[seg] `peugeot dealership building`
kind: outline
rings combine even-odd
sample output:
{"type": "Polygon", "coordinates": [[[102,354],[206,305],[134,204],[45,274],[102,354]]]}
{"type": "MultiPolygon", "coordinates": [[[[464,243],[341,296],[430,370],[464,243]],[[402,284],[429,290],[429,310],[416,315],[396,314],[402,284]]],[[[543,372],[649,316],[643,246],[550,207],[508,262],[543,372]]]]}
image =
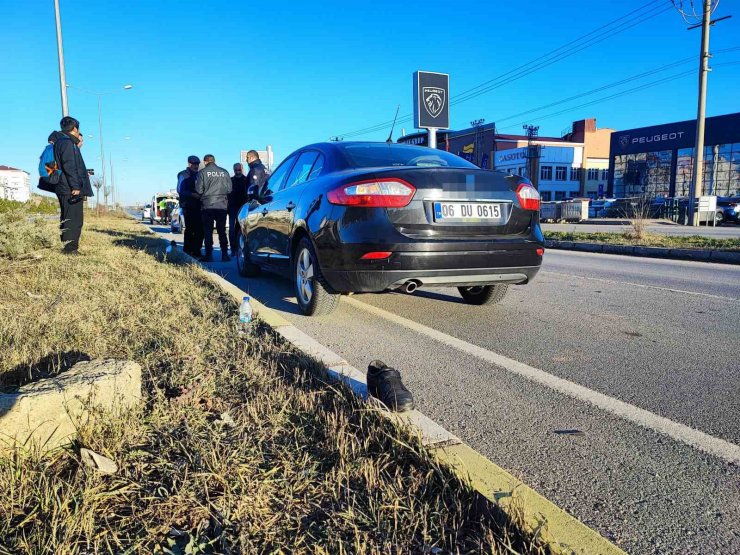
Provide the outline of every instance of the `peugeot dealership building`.
{"type": "MultiPolygon", "coordinates": [[[[673,123],[614,132],[611,137],[610,148],[609,180],[608,187],[610,195],[616,197],[646,196],[655,197],[688,197],[693,170],[696,129],[696,120],[673,123]]],[[[740,196],[740,113],[706,118],[704,165],[701,195],[740,196]]]]}

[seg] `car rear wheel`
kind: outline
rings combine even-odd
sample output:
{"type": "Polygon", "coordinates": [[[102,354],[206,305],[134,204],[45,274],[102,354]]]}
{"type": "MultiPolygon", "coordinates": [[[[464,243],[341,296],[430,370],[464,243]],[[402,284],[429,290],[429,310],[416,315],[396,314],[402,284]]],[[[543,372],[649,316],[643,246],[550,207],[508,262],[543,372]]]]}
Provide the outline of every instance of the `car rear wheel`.
{"type": "Polygon", "coordinates": [[[720,210],[717,210],[715,214],[715,225],[721,225],[724,223],[725,217],[724,212],[720,210]]]}
{"type": "Polygon", "coordinates": [[[249,258],[249,253],[246,239],[242,233],[239,233],[239,237],[237,251],[237,266],[240,275],[244,277],[254,277],[260,274],[260,270],[259,265],[252,263],[249,258]]]}
{"type": "Polygon", "coordinates": [[[299,242],[293,261],[293,273],[295,280],[296,297],[301,311],[308,316],[317,316],[329,314],[335,310],[340,300],[340,295],[332,291],[323,279],[313,247],[308,238],[304,237],[299,242]]]}
{"type": "Polygon", "coordinates": [[[467,287],[458,287],[459,292],[467,304],[476,305],[496,304],[504,298],[508,289],[508,284],[498,284],[496,285],[475,286],[467,287]]]}

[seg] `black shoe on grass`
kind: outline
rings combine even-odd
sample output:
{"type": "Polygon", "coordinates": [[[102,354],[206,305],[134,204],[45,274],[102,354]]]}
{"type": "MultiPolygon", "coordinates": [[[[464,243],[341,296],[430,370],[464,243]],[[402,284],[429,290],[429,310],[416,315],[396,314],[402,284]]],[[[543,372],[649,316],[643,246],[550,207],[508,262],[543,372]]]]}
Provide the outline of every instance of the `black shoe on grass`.
{"type": "Polygon", "coordinates": [[[413,397],[410,391],[403,385],[399,371],[393,368],[387,366],[381,361],[375,360],[370,363],[368,368],[367,377],[368,390],[370,395],[378,399],[386,405],[391,411],[398,412],[402,412],[414,409],[413,397]]]}
{"type": "Polygon", "coordinates": [[[213,258],[212,254],[209,253],[202,256],[198,259],[201,262],[208,263],[213,262],[213,258]]]}

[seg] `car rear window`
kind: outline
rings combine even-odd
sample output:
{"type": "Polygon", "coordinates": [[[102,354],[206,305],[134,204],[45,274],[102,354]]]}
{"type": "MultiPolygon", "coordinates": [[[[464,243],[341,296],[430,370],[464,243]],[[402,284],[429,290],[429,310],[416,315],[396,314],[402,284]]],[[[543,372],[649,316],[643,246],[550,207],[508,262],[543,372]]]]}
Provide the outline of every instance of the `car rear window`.
{"type": "Polygon", "coordinates": [[[349,144],[342,147],[350,166],[359,168],[372,167],[394,167],[398,166],[425,167],[476,168],[473,164],[459,157],[444,151],[422,147],[394,144],[349,144]]]}

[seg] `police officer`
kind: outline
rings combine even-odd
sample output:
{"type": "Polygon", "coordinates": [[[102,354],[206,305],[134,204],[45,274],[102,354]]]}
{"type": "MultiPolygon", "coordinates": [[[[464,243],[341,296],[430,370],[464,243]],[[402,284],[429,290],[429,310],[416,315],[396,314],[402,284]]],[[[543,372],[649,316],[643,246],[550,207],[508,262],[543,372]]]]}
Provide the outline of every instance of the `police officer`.
{"type": "Polygon", "coordinates": [[[247,176],[248,186],[248,200],[258,199],[261,192],[262,188],[266,181],[268,176],[265,167],[261,161],[256,150],[250,150],[247,154],[247,162],[250,169],[247,176]]]}
{"type": "Polygon", "coordinates": [[[177,180],[177,190],[179,197],[179,201],[185,221],[184,240],[183,251],[192,256],[197,258],[201,256],[201,247],[203,243],[203,232],[201,212],[201,203],[195,191],[195,182],[200,162],[198,156],[190,155],[187,160],[188,164],[186,169],[178,173],[177,180]]]}
{"type": "Polygon", "coordinates": [[[216,165],[215,157],[209,154],[204,157],[205,167],[197,173],[195,184],[195,190],[201,200],[201,212],[205,245],[205,254],[200,260],[204,262],[212,262],[213,240],[213,229],[214,221],[218,233],[221,251],[221,261],[226,262],[231,261],[228,252],[228,240],[226,232],[227,206],[228,208],[227,197],[233,188],[228,171],[216,165]]]}
{"type": "Polygon", "coordinates": [[[232,185],[232,191],[228,196],[228,208],[227,208],[229,220],[229,240],[232,256],[236,256],[237,246],[238,214],[241,208],[247,202],[247,193],[248,183],[247,178],[243,173],[243,167],[241,163],[236,163],[233,165],[234,175],[231,179],[232,185]]]}

